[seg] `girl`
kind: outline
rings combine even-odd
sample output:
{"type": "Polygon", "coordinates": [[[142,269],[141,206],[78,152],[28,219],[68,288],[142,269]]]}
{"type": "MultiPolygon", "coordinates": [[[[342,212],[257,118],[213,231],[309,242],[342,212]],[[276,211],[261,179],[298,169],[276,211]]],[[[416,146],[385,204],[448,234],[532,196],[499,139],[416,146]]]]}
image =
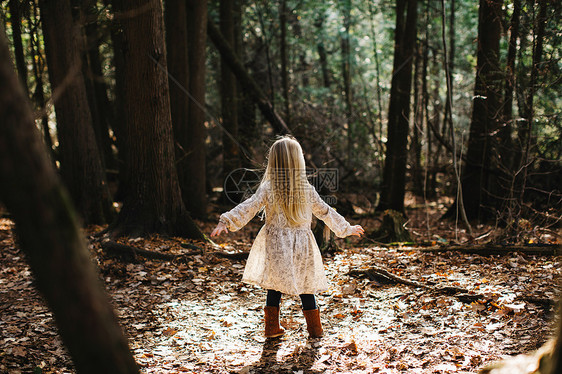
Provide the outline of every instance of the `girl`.
{"type": "Polygon", "coordinates": [[[310,337],[319,337],[324,335],[314,294],[327,290],[328,284],[324,271],[320,252],[311,229],[312,214],[324,221],[337,236],[342,238],[351,235],[359,236],[365,232],[360,225],[352,226],[332,208],[323,201],[313,186],[308,183],[305,170],[305,163],[301,146],[294,138],[286,136],[276,141],[269,150],[268,162],[264,176],[255,194],[231,210],[221,215],[218,224],[210,236],[216,236],[224,232],[239,230],[249,222],[261,208],[265,208],[265,224],[258,233],[250,252],[243,276],[242,281],[268,289],[265,309],[265,337],[270,338],[279,337],[285,333],[279,324],[279,309],[281,294],[300,295],[302,307],[310,337]]]}

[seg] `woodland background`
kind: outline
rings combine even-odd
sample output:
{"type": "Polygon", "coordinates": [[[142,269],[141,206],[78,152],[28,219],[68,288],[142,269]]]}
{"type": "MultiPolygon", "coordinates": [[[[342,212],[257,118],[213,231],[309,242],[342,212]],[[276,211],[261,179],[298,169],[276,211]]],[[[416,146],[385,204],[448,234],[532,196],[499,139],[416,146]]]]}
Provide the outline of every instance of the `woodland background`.
{"type": "MultiPolygon", "coordinates": [[[[91,242],[108,239],[115,251],[141,253],[115,240],[161,235],[193,240],[197,250],[210,245],[205,233],[220,212],[234,205],[224,193],[229,174],[240,169],[259,173],[263,169],[265,153],[277,134],[292,134],[302,143],[308,166],[315,170],[338,169],[337,210],[354,220],[364,219],[369,236],[359,247],[384,242],[482,244],[495,247],[541,245],[558,246],[562,213],[561,24],[561,3],[542,0],[356,1],[277,0],[273,1],[50,0],[2,1],[0,117],[1,192],[5,218],[15,221],[19,241],[39,288],[53,312],[77,370],[99,372],[117,367],[134,371],[135,366],[106,297],[97,282],[80,226],[100,228],[91,242]]],[[[334,249],[333,240],[322,235],[322,226],[317,224],[317,238],[326,253],[334,249]]]]}

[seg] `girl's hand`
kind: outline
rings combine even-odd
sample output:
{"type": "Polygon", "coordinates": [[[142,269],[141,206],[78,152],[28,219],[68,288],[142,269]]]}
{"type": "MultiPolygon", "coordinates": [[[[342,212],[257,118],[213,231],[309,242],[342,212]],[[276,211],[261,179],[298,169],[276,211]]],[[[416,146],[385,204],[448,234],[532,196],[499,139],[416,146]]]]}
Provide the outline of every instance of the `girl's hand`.
{"type": "Polygon", "coordinates": [[[220,235],[223,232],[228,233],[228,230],[226,226],[223,222],[219,222],[214,230],[212,231],[211,236],[212,237],[220,235]]]}
{"type": "Polygon", "coordinates": [[[350,235],[360,236],[364,234],[365,232],[361,225],[354,225],[356,226],[352,226],[352,233],[350,235]]]}

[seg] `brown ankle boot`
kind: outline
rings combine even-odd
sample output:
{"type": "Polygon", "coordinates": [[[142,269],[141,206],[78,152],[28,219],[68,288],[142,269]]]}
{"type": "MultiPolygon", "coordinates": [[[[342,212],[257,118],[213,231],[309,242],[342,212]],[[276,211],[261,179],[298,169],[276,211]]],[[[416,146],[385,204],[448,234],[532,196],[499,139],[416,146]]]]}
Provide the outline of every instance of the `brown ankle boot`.
{"type": "Polygon", "coordinates": [[[320,319],[319,309],[314,309],[310,310],[303,310],[307,325],[307,330],[311,338],[317,338],[323,336],[323,331],[320,319]]]}
{"type": "Polygon", "coordinates": [[[264,306],[265,318],[265,338],[273,338],[282,336],[284,334],[284,330],[280,327],[279,322],[279,307],[269,306],[264,306]]]}

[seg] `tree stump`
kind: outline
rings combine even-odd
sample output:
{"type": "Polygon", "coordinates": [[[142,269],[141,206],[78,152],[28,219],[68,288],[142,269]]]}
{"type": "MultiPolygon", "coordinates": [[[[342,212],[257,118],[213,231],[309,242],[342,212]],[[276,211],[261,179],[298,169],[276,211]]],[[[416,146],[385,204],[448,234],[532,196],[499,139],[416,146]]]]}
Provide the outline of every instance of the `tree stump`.
{"type": "Polygon", "coordinates": [[[411,242],[412,240],[410,234],[405,227],[406,220],[402,213],[388,209],[390,210],[385,210],[380,228],[374,231],[368,235],[369,238],[378,242],[386,243],[399,242],[411,242]]]}

